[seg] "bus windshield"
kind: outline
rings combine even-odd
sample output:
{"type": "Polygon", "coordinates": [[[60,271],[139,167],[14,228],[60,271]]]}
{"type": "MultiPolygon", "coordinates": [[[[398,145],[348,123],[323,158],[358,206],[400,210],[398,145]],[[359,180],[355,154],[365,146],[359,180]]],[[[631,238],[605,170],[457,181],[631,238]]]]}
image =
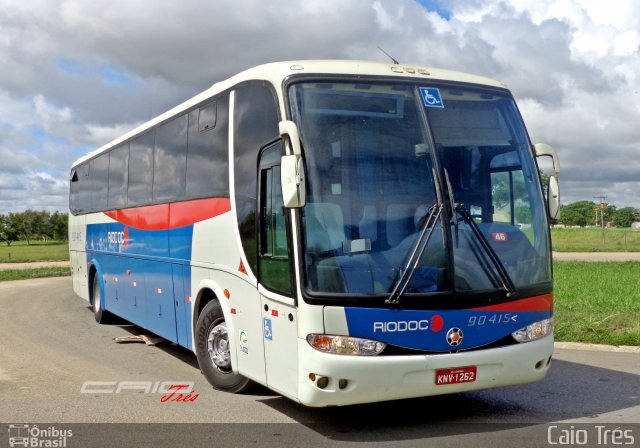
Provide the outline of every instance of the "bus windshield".
{"type": "Polygon", "coordinates": [[[519,290],[549,285],[551,281],[548,224],[538,175],[527,134],[512,97],[507,91],[472,86],[434,83],[415,84],[332,80],[292,84],[289,93],[293,118],[300,129],[307,175],[307,204],[301,211],[304,261],[304,288],[309,294],[390,295],[401,279],[406,281],[404,293],[429,295],[445,292],[465,293],[506,289],[506,283],[519,290]]]}

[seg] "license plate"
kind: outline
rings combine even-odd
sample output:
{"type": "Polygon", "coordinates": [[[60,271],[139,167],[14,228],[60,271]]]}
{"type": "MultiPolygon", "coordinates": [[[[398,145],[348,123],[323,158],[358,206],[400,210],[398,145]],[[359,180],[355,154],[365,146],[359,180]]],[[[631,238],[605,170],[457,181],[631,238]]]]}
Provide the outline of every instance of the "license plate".
{"type": "Polygon", "coordinates": [[[435,385],[442,385],[475,382],[477,375],[477,366],[468,366],[466,367],[444,369],[440,369],[436,370],[435,381],[435,385]]]}

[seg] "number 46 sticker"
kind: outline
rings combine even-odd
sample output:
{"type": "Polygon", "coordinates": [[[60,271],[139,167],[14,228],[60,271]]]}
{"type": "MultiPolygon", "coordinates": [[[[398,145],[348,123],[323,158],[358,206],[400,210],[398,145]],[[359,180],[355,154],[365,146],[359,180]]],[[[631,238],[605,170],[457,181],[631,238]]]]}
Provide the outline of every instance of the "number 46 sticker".
{"type": "Polygon", "coordinates": [[[426,87],[422,87],[420,90],[425,106],[429,107],[444,108],[444,104],[440,93],[438,88],[426,87]]]}

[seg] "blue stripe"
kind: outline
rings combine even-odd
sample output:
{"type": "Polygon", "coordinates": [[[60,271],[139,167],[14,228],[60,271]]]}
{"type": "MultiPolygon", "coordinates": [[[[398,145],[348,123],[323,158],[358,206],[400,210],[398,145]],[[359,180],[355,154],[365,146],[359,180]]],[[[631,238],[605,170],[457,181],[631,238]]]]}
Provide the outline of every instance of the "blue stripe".
{"type": "Polygon", "coordinates": [[[489,344],[535,322],[551,317],[553,311],[532,311],[522,312],[463,310],[439,310],[435,311],[375,309],[369,308],[344,308],[350,336],[360,337],[379,341],[406,348],[433,351],[441,351],[462,350],[479,347],[489,344]],[[454,328],[461,329],[463,337],[459,344],[451,346],[447,340],[447,332],[454,328]]]}
{"type": "Polygon", "coordinates": [[[91,224],[87,225],[87,247],[88,258],[93,261],[102,277],[104,307],[115,314],[165,338],[188,348],[191,347],[190,302],[185,301],[185,296],[190,296],[193,225],[167,230],[140,230],[116,223],[91,224]]]}

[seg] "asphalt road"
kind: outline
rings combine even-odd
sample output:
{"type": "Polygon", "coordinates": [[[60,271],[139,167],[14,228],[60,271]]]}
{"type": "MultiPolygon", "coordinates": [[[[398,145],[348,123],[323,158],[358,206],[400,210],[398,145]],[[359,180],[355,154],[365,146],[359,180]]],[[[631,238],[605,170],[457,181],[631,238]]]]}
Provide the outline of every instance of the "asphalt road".
{"type": "MultiPolygon", "coordinates": [[[[114,342],[114,337],[141,334],[142,330],[130,325],[96,325],[87,303],[73,294],[69,277],[0,283],[0,424],[37,424],[41,427],[74,428],[74,436],[66,446],[160,446],[182,444],[188,439],[190,446],[328,446],[344,445],[403,446],[549,446],[549,437],[558,437],[563,427],[570,431],[587,431],[590,436],[588,446],[604,446],[596,441],[598,426],[628,429],[640,444],[640,353],[556,349],[553,365],[546,379],[536,384],[468,393],[338,408],[308,409],[260,387],[240,396],[214,391],[202,376],[192,353],[167,343],[151,346],[136,343],[120,344],[114,342]],[[160,401],[164,394],[152,391],[157,383],[192,383],[197,399],[190,402],[160,401]],[[165,423],[161,425],[87,425],[82,423],[165,423]],[[121,393],[97,393],[117,388],[121,387],[121,393]],[[169,423],[208,423],[204,425],[173,425],[169,423]],[[151,390],[148,394],[143,389],[147,381],[151,390]]],[[[0,447],[8,444],[8,432],[0,426],[0,447]]]]}

